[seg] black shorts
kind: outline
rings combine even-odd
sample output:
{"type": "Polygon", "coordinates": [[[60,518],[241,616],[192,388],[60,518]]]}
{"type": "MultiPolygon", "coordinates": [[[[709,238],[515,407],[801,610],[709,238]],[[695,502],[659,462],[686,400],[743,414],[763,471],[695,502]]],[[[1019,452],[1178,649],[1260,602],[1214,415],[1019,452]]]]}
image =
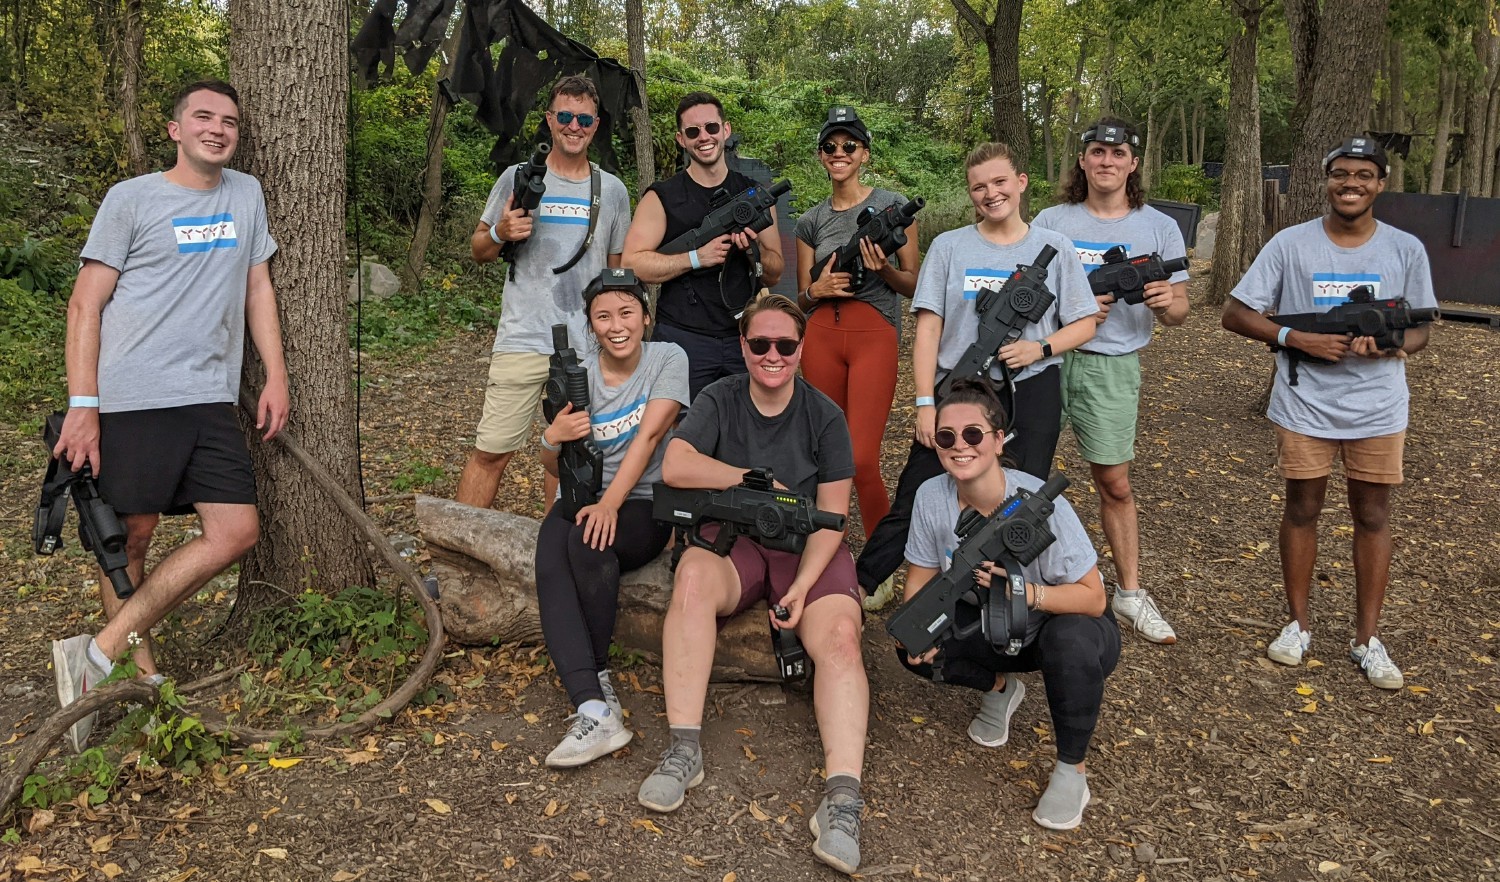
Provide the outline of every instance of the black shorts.
{"type": "Polygon", "coordinates": [[[232,403],[213,403],[158,409],[100,414],[100,495],[121,514],[191,514],[195,503],[255,504],[257,500],[255,482],[247,446],[232,403]]]}

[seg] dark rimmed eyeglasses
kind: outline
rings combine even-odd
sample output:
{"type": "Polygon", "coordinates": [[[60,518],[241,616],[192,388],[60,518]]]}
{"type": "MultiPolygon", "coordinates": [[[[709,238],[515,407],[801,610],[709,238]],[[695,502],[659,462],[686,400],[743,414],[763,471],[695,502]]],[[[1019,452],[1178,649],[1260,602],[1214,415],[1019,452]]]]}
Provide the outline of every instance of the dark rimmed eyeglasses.
{"type": "Polygon", "coordinates": [[[992,431],[981,426],[972,425],[964,427],[959,433],[949,428],[938,429],[934,434],[934,442],[938,448],[945,450],[952,450],[960,437],[969,448],[977,448],[992,431]]]}
{"type": "Polygon", "coordinates": [[[576,114],[570,111],[549,111],[560,126],[566,127],[576,120],[581,128],[586,129],[592,127],[597,120],[595,115],[584,113],[576,114]]]}
{"type": "Polygon", "coordinates": [[[685,137],[690,140],[697,139],[702,131],[711,136],[718,135],[722,128],[722,124],[717,122],[709,122],[699,126],[686,126],[682,131],[685,137]]]}
{"type": "Polygon", "coordinates": [[[847,155],[852,155],[862,146],[859,142],[850,140],[838,144],[832,141],[824,142],[820,145],[820,149],[823,154],[830,156],[834,155],[839,148],[847,155]]]}
{"type": "Polygon", "coordinates": [[[1333,169],[1328,174],[1328,178],[1336,183],[1343,183],[1352,178],[1362,184],[1368,184],[1376,180],[1378,173],[1369,169],[1362,169],[1355,171],[1350,171],[1343,169],[1333,169]]]}
{"type": "Polygon", "coordinates": [[[802,341],[798,339],[754,337],[745,339],[751,353],[757,356],[766,356],[773,345],[782,357],[790,357],[795,354],[802,341]]]}

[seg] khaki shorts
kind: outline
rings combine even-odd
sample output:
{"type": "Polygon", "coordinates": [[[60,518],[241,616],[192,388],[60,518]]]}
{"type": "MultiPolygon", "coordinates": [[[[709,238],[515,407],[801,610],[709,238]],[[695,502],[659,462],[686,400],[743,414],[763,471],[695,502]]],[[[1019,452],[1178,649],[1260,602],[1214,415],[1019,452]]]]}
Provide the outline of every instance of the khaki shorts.
{"type": "Polygon", "coordinates": [[[1321,478],[1330,475],[1336,454],[1343,460],[1346,478],[1377,484],[1399,484],[1403,482],[1403,456],[1405,431],[1362,439],[1326,439],[1311,437],[1278,426],[1276,427],[1278,468],[1282,477],[1289,480],[1301,480],[1321,478]]]}
{"type": "Polygon", "coordinates": [[[540,402],[549,367],[549,355],[535,353],[493,352],[491,360],[482,415],[476,433],[475,448],[493,454],[511,453],[524,447],[531,436],[533,420],[540,402]]]}
{"type": "Polygon", "coordinates": [[[1064,354],[1062,373],[1063,425],[1071,423],[1081,456],[1087,462],[1098,465],[1116,465],[1134,460],[1141,380],[1139,353],[1111,356],[1074,350],[1064,354]]]}

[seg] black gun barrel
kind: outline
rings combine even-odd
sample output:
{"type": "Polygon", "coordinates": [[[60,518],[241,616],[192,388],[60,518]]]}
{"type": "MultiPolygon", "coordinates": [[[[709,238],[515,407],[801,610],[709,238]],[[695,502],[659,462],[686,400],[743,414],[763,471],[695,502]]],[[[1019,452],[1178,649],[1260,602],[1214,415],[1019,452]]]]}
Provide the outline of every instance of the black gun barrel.
{"type": "Polygon", "coordinates": [[[1071,483],[1070,479],[1060,471],[1052,474],[1037,492],[1049,500],[1054,501],[1062,494],[1071,483]]]}
{"type": "Polygon", "coordinates": [[[1048,267],[1057,254],[1056,248],[1050,245],[1044,245],[1042,250],[1038,254],[1034,266],[1044,269],[1048,267]]]}
{"type": "Polygon", "coordinates": [[[1441,318],[1441,313],[1439,308],[1415,308],[1409,310],[1409,314],[1413,323],[1418,324],[1430,323],[1441,318]]]}
{"type": "Polygon", "coordinates": [[[538,207],[545,192],[545,175],[547,168],[547,158],[552,148],[546,142],[537,144],[534,152],[525,164],[517,169],[515,198],[517,206],[528,212],[533,211],[538,207]]]}

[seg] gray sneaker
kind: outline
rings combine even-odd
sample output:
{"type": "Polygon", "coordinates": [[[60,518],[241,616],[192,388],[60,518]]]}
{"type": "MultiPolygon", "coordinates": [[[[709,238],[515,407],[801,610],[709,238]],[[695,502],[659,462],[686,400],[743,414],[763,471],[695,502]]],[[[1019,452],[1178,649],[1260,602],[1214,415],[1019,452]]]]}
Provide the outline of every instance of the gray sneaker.
{"type": "Polygon", "coordinates": [[[1054,769],[1047,788],[1033,813],[1034,821],[1044,827],[1056,830],[1070,830],[1080,825],[1084,810],[1091,797],[1086,776],[1070,764],[1059,762],[1054,769]]]}
{"type": "Polygon", "coordinates": [[[857,871],[860,860],[859,838],[862,824],[861,817],[864,801],[847,795],[825,796],[809,823],[814,839],[812,850],[816,857],[835,869],[847,874],[853,874],[857,871]]]}
{"type": "Polygon", "coordinates": [[[632,740],[634,734],[624,727],[621,716],[612,710],[601,719],[580,712],[572,715],[568,718],[572,723],[567,733],[558,745],[544,760],[546,766],[556,768],[571,768],[583,765],[622,748],[632,740]]]}
{"type": "MultiPolygon", "coordinates": [[[[51,641],[56,686],[60,707],[67,707],[110,676],[111,670],[102,670],[89,659],[88,649],[93,637],[87,633],[60,640],[51,641]]],[[[66,739],[75,752],[82,751],[97,720],[97,712],[76,721],[66,733],[66,739]]]]}
{"type": "Polygon", "coordinates": [[[603,695],[604,700],[612,712],[623,721],[622,707],[611,681],[611,672],[607,669],[599,671],[597,676],[603,695]]]}
{"type": "Polygon", "coordinates": [[[654,770],[643,782],[638,792],[638,802],[648,809],[665,813],[674,811],[681,806],[685,798],[686,791],[702,783],[704,775],[701,749],[689,742],[677,741],[669,747],[654,770]]]}
{"type": "Polygon", "coordinates": [[[968,728],[968,734],[972,741],[982,746],[994,748],[1004,746],[1008,741],[1010,721],[1026,693],[1025,684],[1014,676],[1008,676],[1006,689],[1001,692],[990,691],[983,694],[979,710],[968,728]]]}

